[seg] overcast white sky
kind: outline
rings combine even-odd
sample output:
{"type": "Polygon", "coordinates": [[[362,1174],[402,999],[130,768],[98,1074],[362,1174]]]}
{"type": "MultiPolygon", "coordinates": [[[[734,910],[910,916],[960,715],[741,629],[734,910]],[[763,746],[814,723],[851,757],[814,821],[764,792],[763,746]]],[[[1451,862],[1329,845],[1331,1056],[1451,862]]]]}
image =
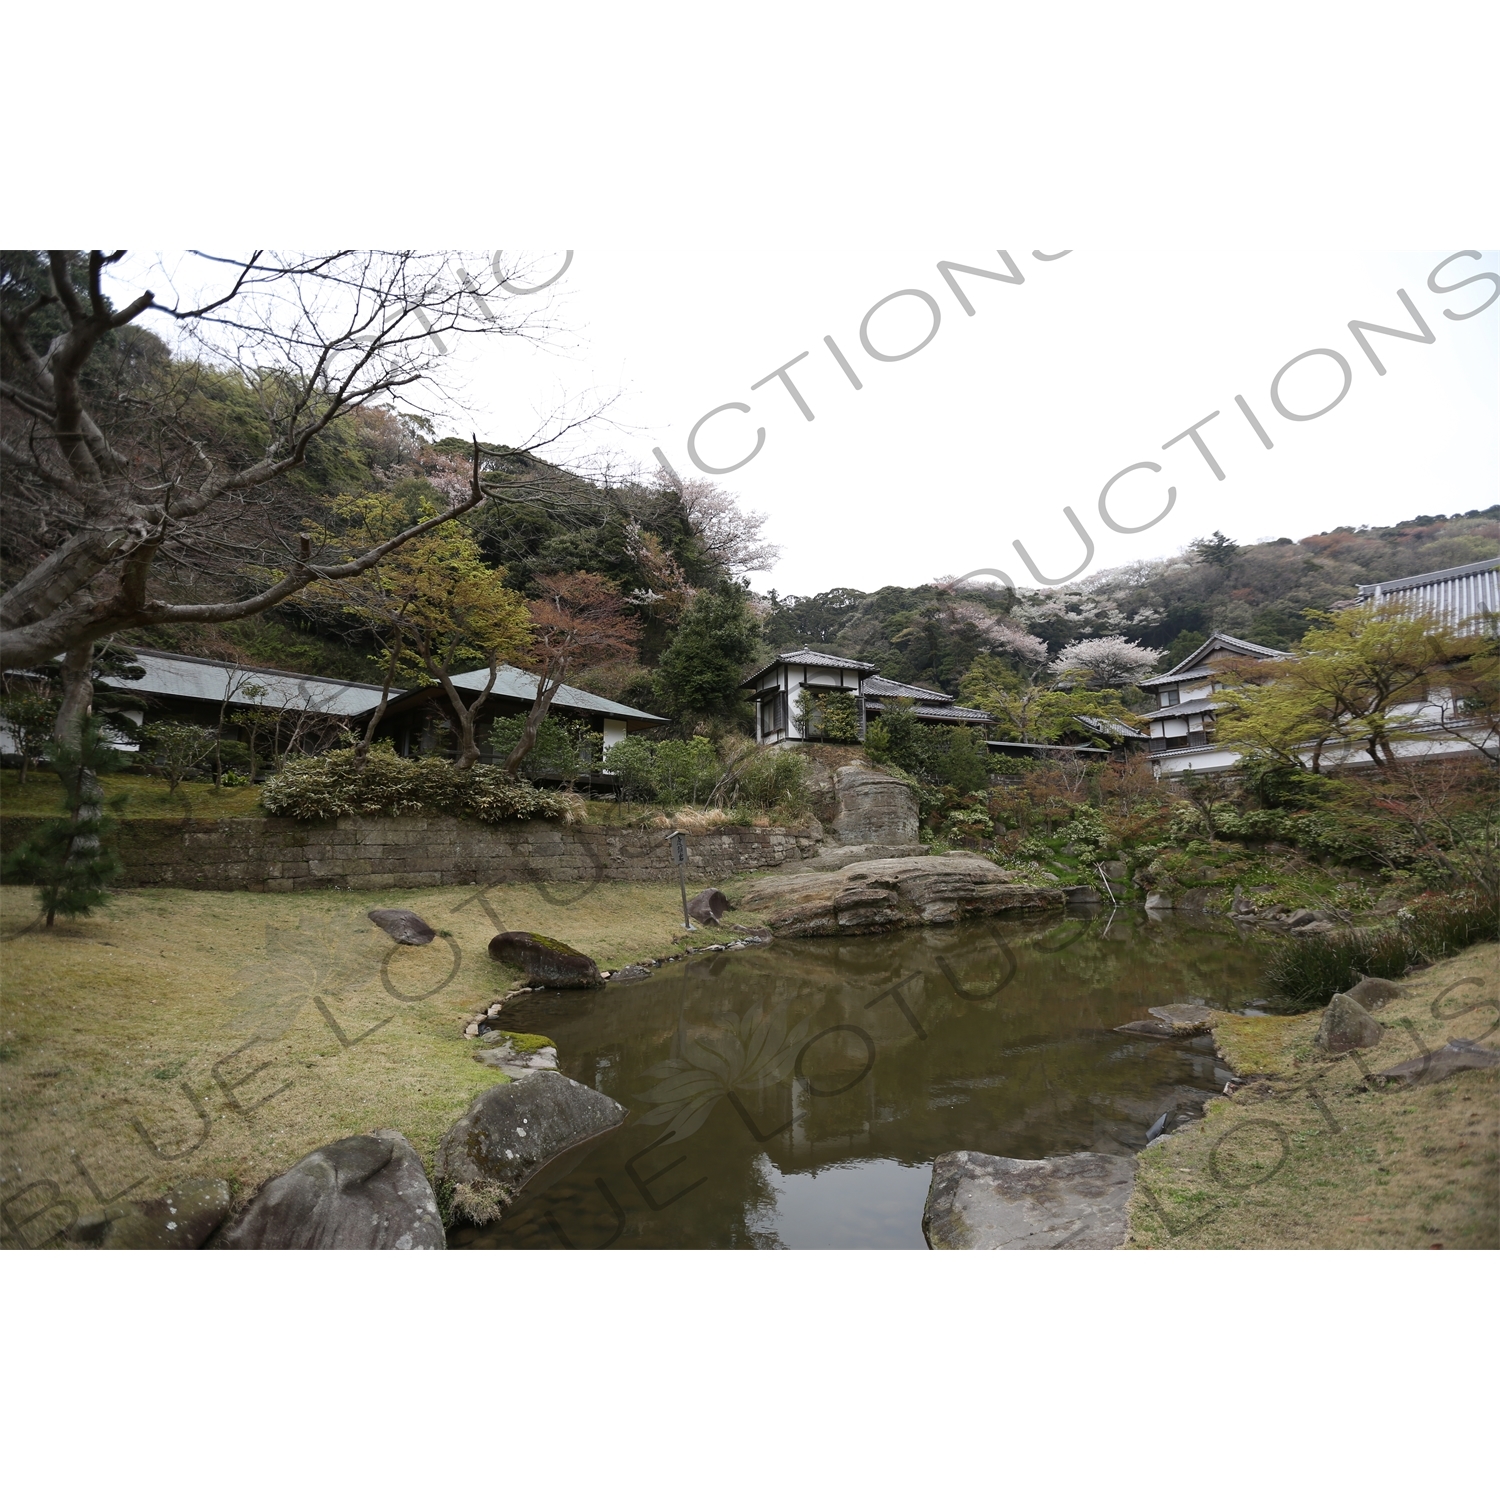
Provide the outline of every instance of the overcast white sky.
{"type": "MultiPolygon", "coordinates": [[[[1497,500],[1500,302],[1464,321],[1443,316],[1477,308],[1497,285],[1483,281],[1443,296],[1428,289],[1428,274],[1463,245],[1406,253],[1101,252],[1082,249],[1044,263],[1025,244],[1010,250],[1024,285],[957,276],[976,313],[968,316],[936,267],[941,259],[1004,272],[998,251],[950,243],[928,251],[579,251],[547,297],[567,334],[539,349],[515,341],[475,340],[453,353],[490,437],[518,441],[557,403],[593,391],[621,396],[595,441],[651,468],[658,445],[681,475],[698,474],[685,446],[694,422],[715,407],[738,400],[753,409],[722,414],[704,427],[697,446],[704,463],[725,467],[745,456],[764,427],[762,451],[720,482],[769,517],[768,534],[785,548],[780,566],[754,583],[802,594],[840,585],[868,589],[991,567],[1035,585],[1013,543],[1019,539],[1043,575],[1057,579],[1080,565],[1085,549],[1062,512],[1070,505],[1097,548],[1089,569],[1167,553],[1216,528],[1242,541],[1485,507],[1497,500]],[[1347,359],[1352,379],[1345,399],[1316,420],[1289,421],[1272,407],[1270,383],[1288,360],[1323,347],[1347,359]],[[881,363],[861,348],[860,322],[880,299],[909,288],[927,292],[941,312],[936,336],[909,359],[881,363]],[[1416,331],[1397,291],[1406,291],[1436,337],[1432,345],[1369,335],[1388,373],[1380,377],[1346,325],[1353,319],[1416,331]],[[1176,486],[1176,508],[1149,531],[1119,535],[1099,521],[1098,494],[1111,475],[1145,460],[1163,467],[1126,476],[1111,494],[1111,513],[1125,526],[1148,522],[1176,486]],[[1214,410],[1201,435],[1227,476],[1218,481],[1190,439],[1162,445],[1214,410]],[[815,417],[809,423],[780,381],[751,386],[806,350],[789,373],[815,417]],[[863,383],[857,392],[823,345],[831,335],[863,383]],[[1234,403],[1241,394],[1276,445],[1268,451],[1234,403]]],[[[868,326],[874,347],[895,354],[920,342],[933,327],[928,304],[908,295],[881,309],[868,326]]],[[[1278,394],[1290,411],[1313,412],[1337,396],[1344,376],[1332,358],[1316,355],[1285,376],[1278,394]]],[[[1495,252],[1451,263],[1438,278],[1446,286],[1500,265],[1495,252]]],[[[534,252],[550,275],[563,252],[534,252]]]]}

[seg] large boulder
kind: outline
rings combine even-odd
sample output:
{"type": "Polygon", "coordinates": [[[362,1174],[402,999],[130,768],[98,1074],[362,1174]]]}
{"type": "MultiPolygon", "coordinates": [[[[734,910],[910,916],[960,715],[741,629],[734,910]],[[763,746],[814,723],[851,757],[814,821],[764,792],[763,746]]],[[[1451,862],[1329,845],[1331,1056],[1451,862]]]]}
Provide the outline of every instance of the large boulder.
{"type": "Polygon", "coordinates": [[[838,811],[833,823],[834,838],[837,844],[914,845],[919,843],[919,813],[917,795],[907,783],[887,773],[858,763],[840,767],[834,774],[838,811]]]}
{"type": "Polygon", "coordinates": [[[695,895],[687,902],[687,912],[690,919],[701,925],[719,925],[720,920],[731,907],[729,900],[721,890],[710,888],[695,895]]]}
{"type": "Polygon", "coordinates": [[[741,908],[759,913],[768,929],[779,936],[828,936],[876,932],[921,925],[949,923],[968,916],[986,916],[1017,909],[1046,910],[1062,908],[1063,896],[1059,889],[1027,886],[979,855],[956,854],[857,863],[831,873],[802,872],[758,880],[740,900],[741,908]]]}
{"type": "Polygon", "coordinates": [[[923,1233],[932,1249],[1110,1249],[1122,1245],[1128,1230],[1128,1208],[1136,1167],[1135,1158],[1088,1152],[1042,1160],[1015,1159],[961,1151],[937,1157],[923,1215],[923,1233]]]}
{"type": "Polygon", "coordinates": [[[446,1244],[436,1200],[416,1152],[401,1134],[393,1130],[378,1130],[369,1134],[348,1137],[315,1150],[266,1185],[218,1236],[214,1246],[227,1249],[363,1249],[440,1250],[446,1244]]]}
{"type": "Polygon", "coordinates": [[[516,1194],[545,1168],[568,1169],[600,1140],[623,1125],[629,1112],[614,1099],[553,1071],[537,1071],[481,1094],[441,1140],[436,1157],[436,1175],[451,1191],[454,1211],[478,1225],[497,1217],[516,1194]]]}
{"type": "Polygon", "coordinates": [[[383,930],[399,944],[413,946],[431,944],[437,933],[417,914],[407,909],[376,908],[367,913],[369,920],[383,930]]]}
{"type": "Polygon", "coordinates": [[[595,988],[604,983],[595,961],[561,941],[531,932],[513,931],[499,934],[489,942],[489,955],[494,961],[522,968],[532,984],[549,988],[595,988]]]}
{"type": "Polygon", "coordinates": [[[1324,1012],[1315,1044],[1328,1053],[1340,1053],[1376,1045],[1380,1039],[1384,1028],[1356,1001],[1347,994],[1335,994],[1324,1012]]]}
{"type": "Polygon", "coordinates": [[[838,845],[826,848],[803,862],[799,869],[806,871],[836,871],[853,864],[879,859],[920,857],[927,853],[927,848],[919,843],[890,845],[864,844],[844,846],[838,845]]]}

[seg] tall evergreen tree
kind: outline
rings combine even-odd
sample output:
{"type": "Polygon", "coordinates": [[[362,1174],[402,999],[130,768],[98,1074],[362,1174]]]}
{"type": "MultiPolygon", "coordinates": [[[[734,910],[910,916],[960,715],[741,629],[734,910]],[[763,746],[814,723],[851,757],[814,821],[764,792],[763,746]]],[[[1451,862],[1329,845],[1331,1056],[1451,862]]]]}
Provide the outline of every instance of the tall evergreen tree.
{"type": "Polygon", "coordinates": [[[676,715],[698,714],[731,719],[742,704],[740,685],[744,670],[755,657],[762,645],[759,627],[748,606],[744,587],[727,582],[699,593],[686,610],[674,638],[662,656],[657,677],[660,694],[676,715]]]}

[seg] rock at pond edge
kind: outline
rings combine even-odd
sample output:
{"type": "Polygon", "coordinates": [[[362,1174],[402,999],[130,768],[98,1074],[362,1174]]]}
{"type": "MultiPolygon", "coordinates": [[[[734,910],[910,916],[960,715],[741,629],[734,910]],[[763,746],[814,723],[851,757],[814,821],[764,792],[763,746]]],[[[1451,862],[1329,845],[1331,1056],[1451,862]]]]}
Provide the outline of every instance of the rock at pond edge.
{"type": "Polygon", "coordinates": [[[436,1152],[435,1172],[440,1184],[450,1193],[454,1213],[478,1225],[493,1220],[529,1181],[562,1154],[580,1149],[623,1126],[629,1111],[615,1100],[557,1072],[537,1071],[482,1093],[445,1135],[436,1152]]]}
{"type": "Polygon", "coordinates": [[[489,943],[489,956],[494,961],[521,967],[533,983],[548,988],[592,988],[601,986],[604,982],[594,960],[559,940],[523,930],[499,933],[489,943]]]}
{"type": "Polygon", "coordinates": [[[1128,1231],[1128,1207],[1136,1169],[1136,1158],[1087,1152],[1041,1160],[1014,1159],[961,1150],[937,1157],[923,1213],[922,1228],[930,1248],[1004,1250],[1047,1249],[1111,1249],[1123,1244],[1128,1231]]]}

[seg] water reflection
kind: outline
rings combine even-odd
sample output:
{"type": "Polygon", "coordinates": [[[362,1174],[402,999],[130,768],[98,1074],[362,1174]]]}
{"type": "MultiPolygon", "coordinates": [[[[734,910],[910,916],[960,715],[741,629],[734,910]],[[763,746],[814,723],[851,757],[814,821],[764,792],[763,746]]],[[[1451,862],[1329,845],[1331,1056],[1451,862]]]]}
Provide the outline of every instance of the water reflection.
{"type": "Polygon", "coordinates": [[[1238,1009],[1257,997],[1263,950],[1215,918],[1152,920],[1136,909],[1090,919],[1006,920],[876,938],[792,941],[673,965],[642,982],[587,994],[551,992],[506,1009],[508,1025],[554,1038],[562,1070],[630,1106],[631,1122],[562,1180],[518,1202],[500,1225],[453,1235],[454,1248],[668,1248],[921,1247],[920,1215],[933,1157],[960,1148],[1032,1159],[1076,1150],[1133,1153],[1162,1112],[1197,1108],[1227,1077],[1206,1038],[1182,1043],[1118,1034],[1112,1028],[1145,1017],[1150,1006],[1187,1000],[1238,1009]]]}

